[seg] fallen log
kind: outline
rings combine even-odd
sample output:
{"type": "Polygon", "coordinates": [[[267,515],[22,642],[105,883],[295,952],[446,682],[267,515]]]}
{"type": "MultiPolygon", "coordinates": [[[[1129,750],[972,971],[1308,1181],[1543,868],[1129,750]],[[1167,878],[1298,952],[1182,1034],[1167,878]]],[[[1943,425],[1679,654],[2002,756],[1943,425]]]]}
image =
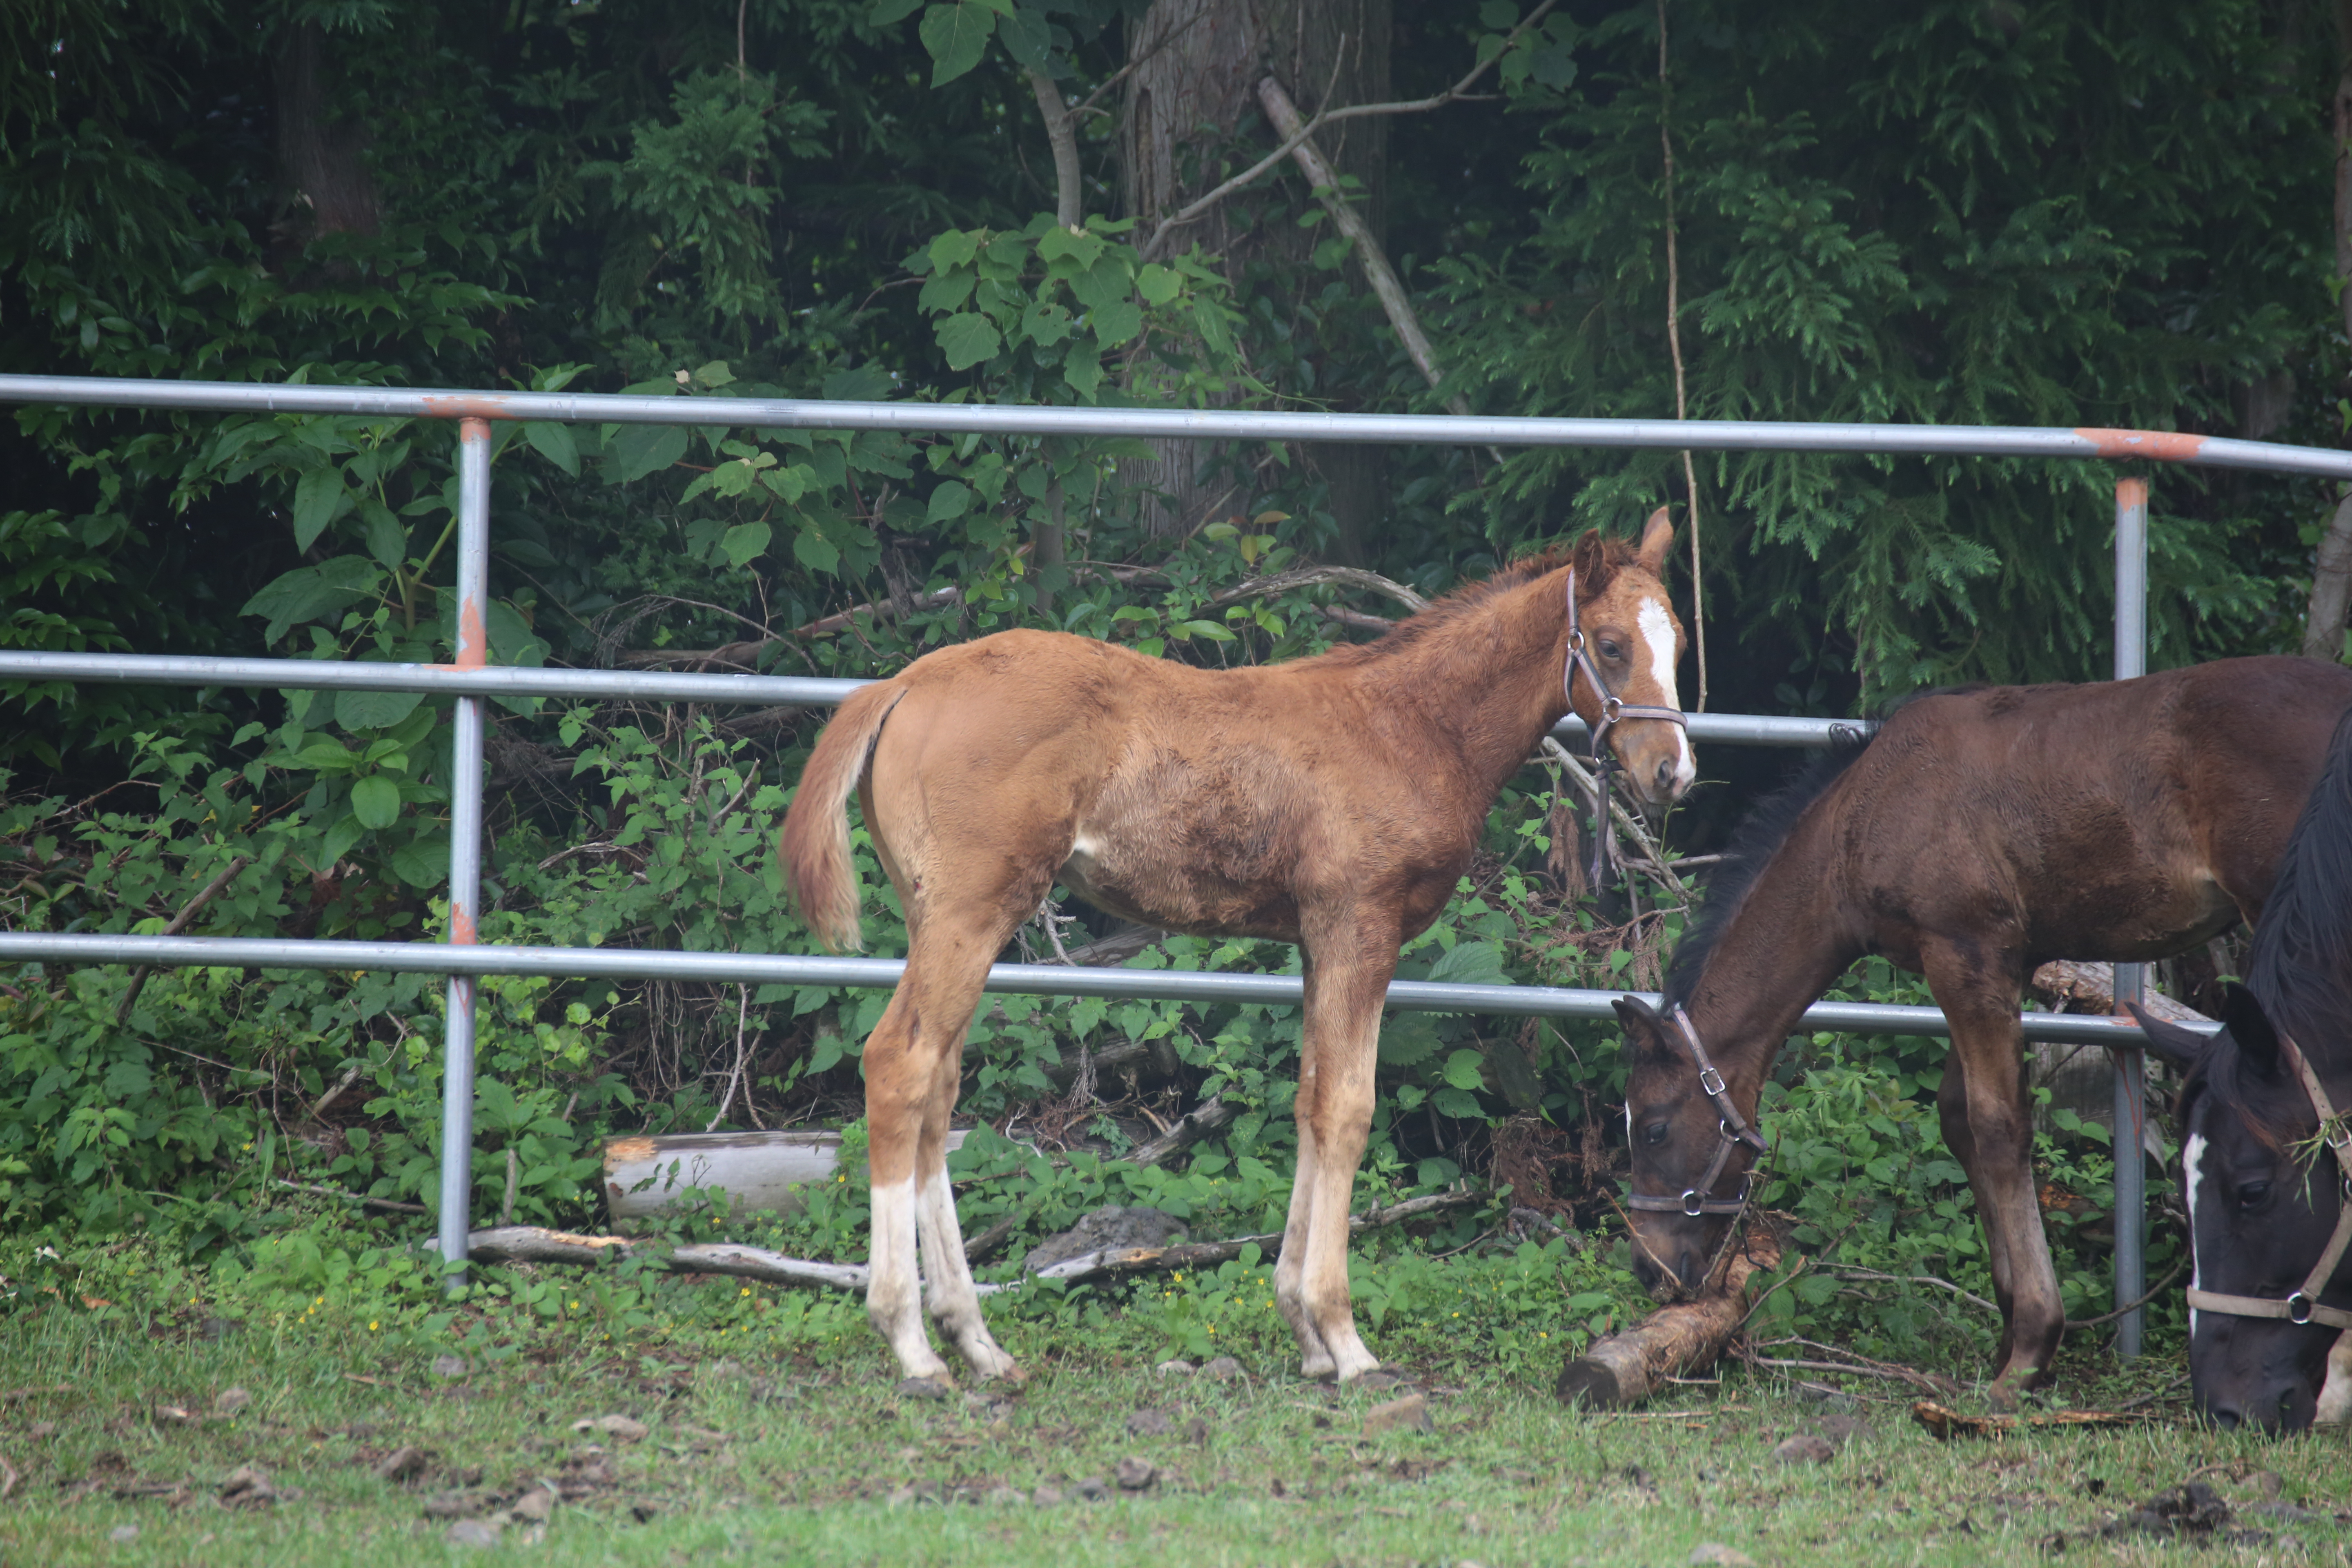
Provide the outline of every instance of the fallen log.
{"type": "Polygon", "coordinates": [[[1749,1289],[1778,1268],[1782,1254],[1779,1238],[1760,1226],[1728,1260],[1719,1288],[1696,1300],[1664,1307],[1631,1329],[1601,1339],[1564,1366],[1555,1391],[1563,1405],[1580,1402],[1591,1408],[1612,1408],[1642,1403],[1669,1378],[1694,1375],[1713,1365],[1737,1336],[1750,1311],[1749,1289]]]}
{"type": "MultiPolygon", "coordinates": [[[[768,1249],[729,1243],[674,1244],[557,1231],[539,1226],[503,1226],[474,1231],[468,1237],[468,1255],[485,1263],[530,1263],[593,1266],[634,1256],[674,1272],[722,1275],[772,1283],[863,1291],[869,1277],[866,1266],[798,1259],[768,1249]]],[[[1246,1245],[1256,1245],[1267,1258],[1279,1253],[1281,1235],[1274,1233],[1223,1241],[1156,1247],[1114,1248],[1070,1259],[1040,1271],[1036,1277],[1071,1282],[1136,1273],[1186,1269],[1236,1258],[1246,1245]]],[[[1484,1193],[1460,1192],[1423,1196],[1350,1217],[1352,1235],[1485,1201],[1484,1193]]],[[[1015,1288],[1013,1284],[982,1283],[976,1288],[982,1296],[1015,1288]]]]}
{"type": "Polygon", "coordinates": [[[1920,1400],[1912,1405],[1913,1420],[1939,1439],[1948,1440],[1957,1436],[1983,1436],[2011,1434],[2021,1429],[2128,1426],[2152,1419],[2152,1413],[2087,1411],[2066,1411],[2028,1415],[1965,1415],[1931,1401],[1920,1400]]]}
{"type": "MultiPolygon", "coordinates": [[[[734,1211],[796,1212],[803,1204],[799,1189],[830,1181],[838,1168],[841,1134],[827,1130],[632,1136],[609,1142],[604,1155],[604,1183],[608,1210],[614,1223],[646,1217],[668,1208],[686,1189],[725,1190],[734,1211]]],[[[947,1149],[960,1149],[967,1134],[960,1130],[948,1133],[947,1149]]]]}

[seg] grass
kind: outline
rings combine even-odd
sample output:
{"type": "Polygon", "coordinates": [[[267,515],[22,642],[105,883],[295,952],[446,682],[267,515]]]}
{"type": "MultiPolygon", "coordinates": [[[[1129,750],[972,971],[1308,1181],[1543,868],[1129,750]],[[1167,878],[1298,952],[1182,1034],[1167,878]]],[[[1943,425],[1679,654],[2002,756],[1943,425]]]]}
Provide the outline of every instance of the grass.
{"type": "MultiPolygon", "coordinates": [[[[1737,1370],[1634,1416],[1561,1409],[1544,1386],[1457,1358],[1423,1374],[1434,1430],[1364,1434],[1365,1412],[1398,1395],[1306,1384],[1262,1346],[1246,1381],[1157,1375],[1150,1340],[1122,1329],[1007,1324],[1032,1379],[1010,1396],[904,1397],[872,1337],[782,1354],[747,1333],[683,1351],[648,1332],[628,1350],[547,1343],[444,1377],[427,1352],[336,1327],[251,1325],[220,1337],[51,1309],[0,1319],[0,1455],[20,1477],[0,1510],[0,1559],[10,1568],[41,1564],[404,1564],[515,1558],[552,1564],[866,1563],[1684,1563],[1709,1542],[1764,1564],[1985,1563],[2062,1550],[2068,1563],[2168,1563],[2183,1549],[2148,1538],[2094,1535],[2131,1504],[2198,1474],[2242,1506],[2261,1498],[2267,1473],[2286,1500],[2352,1517],[2352,1463],[2336,1436],[2279,1440],[2198,1427],[2173,1406],[2147,1425],[1946,1444],[1918,1429],[1888,1384],[1822,1397],[1737,1370]],[[501,1515],[518,1498],[551,1488],[563,1496],[543,1527],[514,1523],[488,1548],[452,1544],[450,1511],[501,1515]],[[1864,1424],[1825,1464],[1785,1464],[1774,1445],[1839,1415],[1864,1424]],[[1123,1458],[1156,1468],[1147,1489],[1040,1507],[1034,1491],[1112,1477],[1123,1458]],[[218,1500],[239,1467],[258,1467],[277,1498],[241,1508],[218,1500]],[[613,1414],[644,1423],[642,1439],[573,1430],[572,1422],[613,1414]],[[375,1473],[401,1447],[424,1450],[424,1472],[398,1483],[375,1473]],[[1147,1409],[1167,1416],[1169,1431],[1138,1434],[1129,1418],[1147,1409]],[[208,1415],[232,1386],[251,1396],[233,1415],[208,1415]]],[[[2347,1563],[2347,1535],[2336,1521],[2242,1518],[2266,1543],[2213,1546],[2196,1561],[2347,1563]]],[[[2171,1382],[2179,1363],[2157,1358],[2126,1369],[2085,1360],[2066,1367],[2069,1401],[2097,1404],[2171,1382]]]]}

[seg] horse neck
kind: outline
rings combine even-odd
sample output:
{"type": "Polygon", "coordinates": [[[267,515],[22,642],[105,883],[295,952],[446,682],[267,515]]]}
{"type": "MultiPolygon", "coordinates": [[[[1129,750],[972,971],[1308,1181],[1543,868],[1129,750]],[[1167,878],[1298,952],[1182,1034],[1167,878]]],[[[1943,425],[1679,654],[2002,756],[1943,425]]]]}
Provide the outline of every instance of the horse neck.
{"type": "Polygon", "coordinates": [[[1494,595],[1446,624],[1433,627],[1379,665],[1363,667],[1382,707],[1439,739],[1445,761],[1467,773],[1484,790],[1480,811],[1569,708],[1563,677],[1566,638],[1564,568],[1494,595]]]}
{"type": "Polygon", "coordinates": [[[1832,856],[1832,801],[1825,796],[1806,812],[1758,875],[1708,955],[1697,982],[1683,1003],[1702,1041],[1738,1097],[1751,1106],[1781,1047],[1810,1005],[1865,949],[1843,908],[1843,886],[1832,856]]]}

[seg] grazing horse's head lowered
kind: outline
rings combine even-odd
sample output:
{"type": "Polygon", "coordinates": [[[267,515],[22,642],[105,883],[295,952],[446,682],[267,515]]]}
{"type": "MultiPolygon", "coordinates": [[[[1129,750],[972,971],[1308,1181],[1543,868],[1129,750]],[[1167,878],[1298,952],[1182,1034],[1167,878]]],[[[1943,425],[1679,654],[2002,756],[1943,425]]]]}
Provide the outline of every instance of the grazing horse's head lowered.
{"type": "Polygon", "coordinates": [[[2293,829],[2273,893],[2257,925],[2244,985],[2229,988],[2220,1034],[2211,1039],[2140,1015],[2153,1048],[2188,1069],[2179,1106],[2183,1142],[2181,1186],[2191,1230],[2190,1367],[2196,1404],[2216,1424],[2296,1430],[2312,1425],[2333,1344],[2352,1326],[2352,1125],[2342,1113],[2352,1109],[2352,715],[2338,722],[2323,771],[2293,829]]]}

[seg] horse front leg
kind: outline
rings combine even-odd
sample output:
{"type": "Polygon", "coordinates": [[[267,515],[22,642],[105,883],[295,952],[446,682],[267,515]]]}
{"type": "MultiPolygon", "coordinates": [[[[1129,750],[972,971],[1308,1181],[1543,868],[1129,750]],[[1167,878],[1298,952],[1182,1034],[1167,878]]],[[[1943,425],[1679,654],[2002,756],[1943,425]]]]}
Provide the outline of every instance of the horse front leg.
{"type": "Polygon", "coordinates": [[[1943,960],[1930,953],[1925,965],[1934,995],[1950,1021],[1953,1045],[1937,1106],[1948,1142],[1968,1175],[1986,1237],[1989,1261],[2004,1324],[1990,1400],[1998,1408],[2013,1408],[2023,1390],[2047,1384],[2064,1326],[2063,1302],[2043,1227],[2032,1170],[2032,1131],[2014,978],[1990,973],[1976,954],[1943,960]]]}
{"type": "Polygon", "coordinates": [[[1397,957],[1394,933],[1385,931],[1375,933],[1352,932],[1317,943],[1306,976],[1304,1047],[1297,1114],[1301,1155],[1276,1278],[1276,1304],[1299,1341],[1305,1375],[1349,1382],[1378,1367],[1378,1361],[1363,1344],[1352,1317],[1347,1256],[1353,1184],[1367,1140],[1374,1097],[1373,1071],[1381,1005],[1397,957]]]}

